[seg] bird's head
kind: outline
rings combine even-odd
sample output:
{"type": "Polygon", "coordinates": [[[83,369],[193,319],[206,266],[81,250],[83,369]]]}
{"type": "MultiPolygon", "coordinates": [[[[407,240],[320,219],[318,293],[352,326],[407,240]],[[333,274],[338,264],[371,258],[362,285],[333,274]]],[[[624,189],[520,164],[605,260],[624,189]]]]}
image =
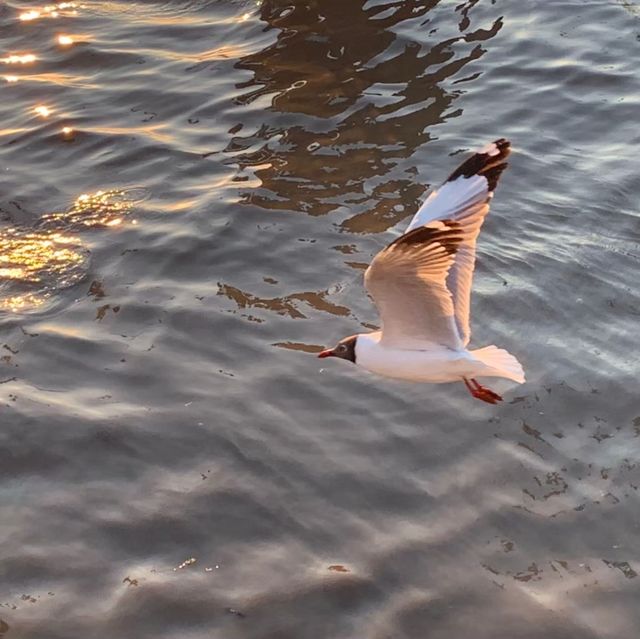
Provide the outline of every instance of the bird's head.
{"type": "Polygon", "coordinates": [[[356,362],[356,350],[357,334],[343,339],[333,348],[324,350],[317,355],[321,358],[332,357],[336,357],[344,359],[354,363],[356,362]]]}

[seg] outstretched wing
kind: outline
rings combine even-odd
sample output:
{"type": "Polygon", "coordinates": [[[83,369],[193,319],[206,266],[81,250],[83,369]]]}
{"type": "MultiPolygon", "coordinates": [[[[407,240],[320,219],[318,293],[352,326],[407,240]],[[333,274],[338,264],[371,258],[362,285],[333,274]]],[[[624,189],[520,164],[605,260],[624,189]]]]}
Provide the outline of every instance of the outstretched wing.
{"type": "Polygon", "coordinates": [[[456,252],[465,238],[465,232],[456,221],[435,221],[426,226],[420,226],[397,239],[376,255],[365,274],[365,285],[377,308],[382,321],[382,343],[395,348],[408,349],[427,349],[440,344],[455,349],[461,348],[461,341],[456,325],[452,297],[446,285],[446,278],[454,262],[456,252]]]}
{"type": "Polygon", "coordinates": [[[463,347],[468,344],[470,336],[469,316],[470,312],[470,295],[475,263],[476,243],[483,221],[489,210],[489,205],[500,176],[507,166],[506,159],[510,153],[510,142],[503,138],[487,145],[469,158],[452,173],[444,184],[430,195],[408,225],[408,232],[437,220],[454,220],[464,230],[465,240],[457,249],[454,263],[450,269],[446,284],[452,295],[456,323],[463,347]]]}

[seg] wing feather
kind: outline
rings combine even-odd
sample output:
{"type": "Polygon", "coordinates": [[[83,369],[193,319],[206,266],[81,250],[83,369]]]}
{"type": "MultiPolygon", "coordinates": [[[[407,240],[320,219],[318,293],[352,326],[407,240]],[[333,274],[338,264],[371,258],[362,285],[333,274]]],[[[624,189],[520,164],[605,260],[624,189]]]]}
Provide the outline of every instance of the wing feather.
{"type": "Polygon", "coordinates": [[[440,344],[453,349],[461,348],[461,340],[456,326],[453,301],[446,284],[446,278],[454,262],[456,251],[465,238],[465,232],[456,221],[445,220],[415,229],[397,239],[377,254],[365,274],[365,285],[379,312],[382,322],[382,334],[381,343],[401,349],[427,349],[440,344]]]}
{"type": "Polygon", "coordinates": [[[459,223],[464,232],[465,239],[458,248],[447,278],[446,284],[453,298],[456,325],[463,345],[467,345],[470,338],[470,296],[475,262],[477,238],[484,219],[489,210],[489,204],[501,174],[507,166],[506,158],[510,155],[510,142],[502,137],[471,156],[454,171],[443,185],[429,196],[410,222],[407,232],[439,220],[448,219],[459,223]]]}

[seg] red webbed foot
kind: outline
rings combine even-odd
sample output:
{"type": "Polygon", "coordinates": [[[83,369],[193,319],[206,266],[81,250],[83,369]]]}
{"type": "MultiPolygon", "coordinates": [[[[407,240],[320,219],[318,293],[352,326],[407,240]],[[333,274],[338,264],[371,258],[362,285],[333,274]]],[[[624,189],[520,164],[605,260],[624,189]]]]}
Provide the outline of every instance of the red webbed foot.
{"type": "Polygon", "coordinates": [[[470,393],[473,397],[490,404],[496,404],[500,401],[502,401],[502,397],[488,388],[481,385],[474,379],[462,378],[465,384],[470,393]]]}

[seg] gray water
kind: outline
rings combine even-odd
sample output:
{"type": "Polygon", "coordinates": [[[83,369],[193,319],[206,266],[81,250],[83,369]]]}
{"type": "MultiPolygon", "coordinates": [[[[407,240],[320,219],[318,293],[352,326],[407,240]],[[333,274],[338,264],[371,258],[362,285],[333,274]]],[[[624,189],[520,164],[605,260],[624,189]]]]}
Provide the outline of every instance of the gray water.
{"type": "Polygon", "coordinates": [[[476,639],[636,639],[640,620],[638,329],[640,239],[637,202],[640,87],[640,5],[630,1],[403,0],[207,1],[80,2],[46,9],[14,0],[0,5],[0,494],[0,637],[8,639],[476,639]],[[504,135],[515,147],[481,236],[473,299],[473,344],[505,346],[524,363],[528,382],[520,387],[497,381],[506,402],[496,407],[472,400],[462,385],[421,386],[377,378],[339,362],[314,358],[320,347],[378,322],[360,281],[369,259],[399,232],[426,196],[474,148],[504,135]]]}

